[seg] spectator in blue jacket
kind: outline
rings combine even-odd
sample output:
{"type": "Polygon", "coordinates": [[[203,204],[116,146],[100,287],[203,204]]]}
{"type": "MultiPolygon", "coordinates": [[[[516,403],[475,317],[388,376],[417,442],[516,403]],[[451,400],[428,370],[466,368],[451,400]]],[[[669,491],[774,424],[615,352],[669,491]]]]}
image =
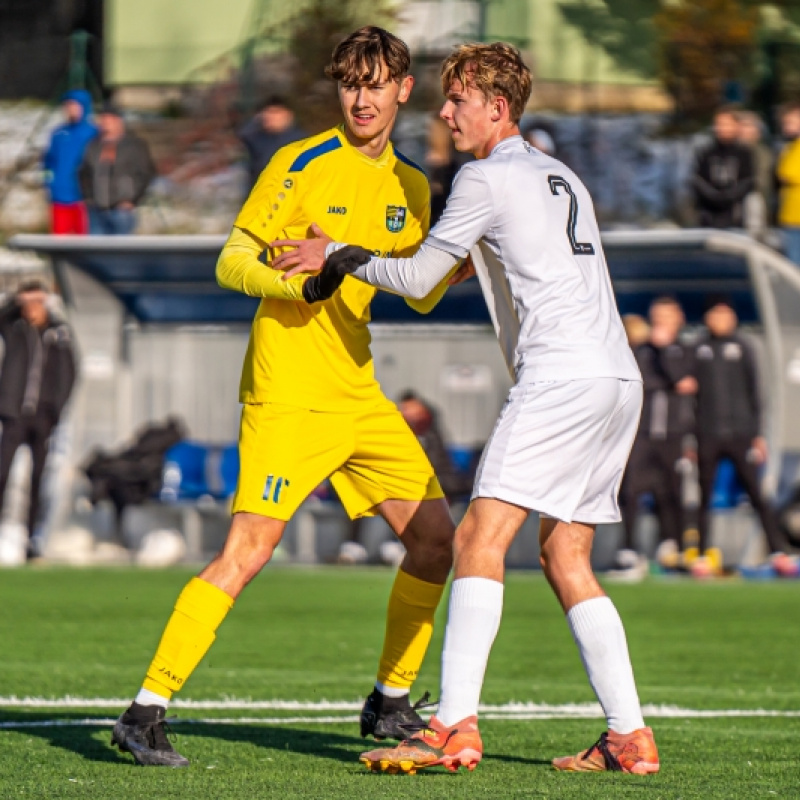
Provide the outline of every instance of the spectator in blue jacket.
{"type": "Polygon", "coordinates": [[[88,216],[78,179],[78,170],[88,143],[98,135],[98,129],[89,119],[92,112],[91,94],[84,90],[71,90],[62,97],[62,106],[67,121],[54,130],[43,163],[47,175],[46,182],[51,201],[51,229],[54,234],[84,234],[88,232],[88,216]]]}

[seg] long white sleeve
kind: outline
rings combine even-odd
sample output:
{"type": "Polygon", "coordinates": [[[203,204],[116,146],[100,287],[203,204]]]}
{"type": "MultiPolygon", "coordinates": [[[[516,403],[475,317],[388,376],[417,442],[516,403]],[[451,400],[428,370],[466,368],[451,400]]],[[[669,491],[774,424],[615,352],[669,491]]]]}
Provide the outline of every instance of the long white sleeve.
{"type": "Polygon", "coordinates": [[[353,276],[369,284],[408,298],[419,299],[425,298],[452,270],[460,259],[455,255],[432,244],[426,239],[415,254],[409,258],[374,258],[354,271],[353,276]]]}

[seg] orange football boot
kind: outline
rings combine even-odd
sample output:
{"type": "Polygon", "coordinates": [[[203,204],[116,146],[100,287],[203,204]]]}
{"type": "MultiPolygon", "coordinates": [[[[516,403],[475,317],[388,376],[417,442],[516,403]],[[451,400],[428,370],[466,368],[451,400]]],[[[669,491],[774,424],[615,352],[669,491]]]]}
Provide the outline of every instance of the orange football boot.
{"type": "Polygon", "coordinates": [[[478,729],[476,716],[470,716],[449,727],[445,727],[436,717],[432,717],[427,728],[423,729],[393,748],[382,748],[363,753],[359,759],[369,770],[377,772],[401,773],[413,774],[420,769],[441,765],[454,772],[462,765],[472,772],[482,757],[482,742],[478,729]]]}
{"type": "Polygon", "coordinates": [[[553,759],[552,764],[555,769],[563,771],[617,771],[638,774],[655,773],[659,771],[659,758],[652,731],[649,726],[626,734],[620,734],[612,731],[603,733],[598,741],[587,750],[574,756],[569,756],[553,759]]]}

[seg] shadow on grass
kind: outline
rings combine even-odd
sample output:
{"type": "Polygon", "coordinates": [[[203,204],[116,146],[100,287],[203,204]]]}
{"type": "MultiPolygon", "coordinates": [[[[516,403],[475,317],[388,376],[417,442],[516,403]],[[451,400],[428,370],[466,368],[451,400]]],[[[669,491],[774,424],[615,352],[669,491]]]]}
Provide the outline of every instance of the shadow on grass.
{"type": "MultiPolygon", "coordinates": [[[[178,734],[236,743],[245,743],[272,750],[327,759],[357,765],[360,752],[378,746],[392,746],[389,742],[383,745],[367,740],[330,731],[309,730],[291,725],[230,724],[209,722],[195,723],[178,719],[171,725],[178,734]]],[[[40,711],[0,711],[0,731],[12,730],[45,740],[50,746],[73,752],[90,761],[133,764],[131,755],[121,753],[110,744],[112,725],[91,724],[91,721],[107,719],[109,715],[74,713],[59,713],[56,718],[52,712],[40,711]],[[89,724],[78,724],[89,720],[89,724]],[[97,736],[102,731],[102,738],[97,736]]],[[[545,759],[487,753],[485,757],[498,762],[537,765],[549,765],[549,761],[545,759]]],[[[176,749],[183,750],[178,742],[176,749]]]]}
{"type": "MultiPolygon", "coordinates": [[[[358,755],[363,749],[364,741],[358,738],[327,731],[314,731],[292,726],[261,725],[255,724],[235,725],[223,723],[194,723],[178,719],[171,726],[176,734],[239,743],[246,743],[272,750],[285,751],[343,762],[356,763],[358,755]]],[[[91,721],[109,719],[108,715],[71,713],[59,713],[56,717],[51,711],[0,711],[0,731],[15,730],[27,736],[34,736],[45,740],[52,746],[76,753],[87,760],[118,763],[123,762],[132,763],[132,757],[111,746],[111,725],[91,724],[91,721]],[[83,721],[90,721],[88,724],[78,724],[83,721]],[[96,735],[102,731],[102,739],[96,735]]],[[[178,743],[176,749],[183,750],[178,743]]]]}

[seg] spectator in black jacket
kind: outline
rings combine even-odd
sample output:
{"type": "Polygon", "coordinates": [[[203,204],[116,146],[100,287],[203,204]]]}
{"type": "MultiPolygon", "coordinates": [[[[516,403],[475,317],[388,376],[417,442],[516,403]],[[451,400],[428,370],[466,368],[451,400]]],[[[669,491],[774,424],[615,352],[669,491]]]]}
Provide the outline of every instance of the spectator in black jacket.
{"type": "Polygon", "coordinates": [[[294,113],[283,97],[275,95],[267,99],[252,119],[242,127],[238,135],[247,152],[248,158],[248,193],[252,189],[261,173],[278,150],[287,145],[306,137],[306,133],[296,125],[294,113]]]}
{"type": "Polygon", "coordinates": [[[155,168],[146,142],[128,130],[120,110],[107,104],[97,118],[100,135],[88,144],[79,172],[80,183],[89,213],[89,233],[94,234],[128,234],[133,232],[136,224],[135,210],[156,174],[155,168]]]}
{"type": "Polygon", "coordinates": [[[692,432],[694,423],[693,398],[697,385],[693,374],[693,352],[677,340],[684,323],[684,315],[678,302],[672,296],[654,299],[649,312],[651,327],[649,340],[635,349],[634,353],[643,378],[644,400],[641,420],[621,488],[619,500],[625,532],[625,546],[617,557],[619,570],[631,570],[631,578],[641,570],[641,559],[636,560],[633,534],[638,511],[639,498],[647,492],[653,495],[660,532],[657,558],[664,566],[677,567],[684,526],[681,491],[682,485],[679,462],[683,456],[686,437],[692,432]]]}
{"type": "MultiPolygon", "coordinates": [[[[28,519],[28,533],[32,536],[38,515],[40,486],[51,433],[57,424],[71,392],[75,380],[76,364],[71,331],[66,323],[53,317],[47,307],[47,290],[42,282],[32,281],[21,285],[13,298],[0,307],[0,335],[4,339],[5,350],[0,377],[0,419],[3,425],[0,440],[0,513],[12,461],[20,445],[28,445],[32,458],[32,470],[28,519]]],[[[36,543],[30,539],[28,557],[36,554],[36,543]]]]}
{"type": "Polygon", "coordinates": [[[713,124],[714,141],[698,153],[691,181],[699,225],[703,227],[721,228],[742,227],[744,223],[743,206],[744,198],[756,188],[756,174],[752,150],[738,141],[739,127],[737,112],[730,107],[724,107],[715,112],[713,124]]]}
{"type": "Polygon", "coordinates": [[[723,457],[732,460],[737,475],[761,521],[774,565],[779,572],[796,573],[795,561],[786,555],[787,543],[780,531],[773,511],[762,495],[757,470],[767,459],[767,444],[762,432],[762,409],[755,356],[748,342],[737,332],[738,318],[729,298],[723,295],[713,295],[707,299],[704,320],[709,332],[696,346],[698,468],[701,499],[698,522],[700,558],[692,565],[693,572],[704,574],[707,566],[701,559],[707,553],[709,536],[709,509],[717,464],[723,457]]]}

